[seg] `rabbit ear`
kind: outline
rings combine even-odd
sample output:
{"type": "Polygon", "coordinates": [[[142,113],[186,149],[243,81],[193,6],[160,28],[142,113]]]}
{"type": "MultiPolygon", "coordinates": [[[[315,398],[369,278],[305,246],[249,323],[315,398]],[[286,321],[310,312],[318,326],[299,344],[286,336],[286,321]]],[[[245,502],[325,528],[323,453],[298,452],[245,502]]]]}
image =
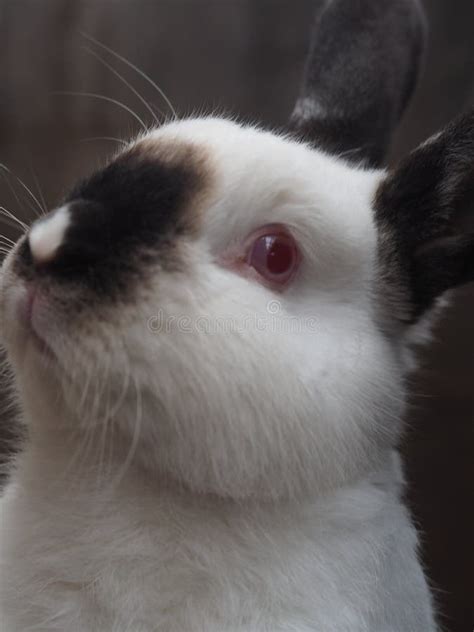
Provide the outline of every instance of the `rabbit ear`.
{"type": "Polygon", "coordinates": [[[405,304],[405,315],[400,319],[414,323],[446,290],[474,281],[474,109],[447,126],[442,132],[420,146],[402,161],[400,165],[389,173],[379,186],[374,203],[375,218],[379,233],[379,255],[383,280],[382,291],[396,290],[396,294],[405,304]]]}
{"type": "Polygon", "coordinates": [[[357,162],[365,161],[368,166],[377,167],[383,162],[393,130],[399,121],[415,87],[425,42],[425,18],[418,0],[326,0],[317,15],[310,47],[301,94],[291,118],[291,128],[304,138],[333,154],[342,155],[357,162]]]}

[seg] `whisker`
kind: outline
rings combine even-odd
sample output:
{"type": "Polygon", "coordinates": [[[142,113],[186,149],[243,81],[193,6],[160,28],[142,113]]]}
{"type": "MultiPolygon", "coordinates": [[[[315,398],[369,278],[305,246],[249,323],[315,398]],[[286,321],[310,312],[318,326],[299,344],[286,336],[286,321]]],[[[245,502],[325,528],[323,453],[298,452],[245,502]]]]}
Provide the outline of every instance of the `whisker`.
{"type": "MultiPolygon", "coordinates": [[[[17,224],[14,222],[5,217],[3,217],[3,214],[0,210],[0,224],[3,224],[4,226],[8,226],[17,230],[20,230],[17,224]]],[[[22,233],[20,234],[23,234],[23,230],[22,233]]]]}
{"type": "Polygon", "coordinates": [[[162,89],[142,70],[130,61],[112,49],[93,37],[81,31],[80,32],[81,35],[92,43],[101,48],[132,69],[150,84],[164,100],[171,111],[175,120],[179,118],[176,111],[171,102],[162,89]]]}
{"type": "Polygon", "coordinates": [[[35,183],[35,185],[37,189],[42,206],[43,215],[46,215],[48,211],[48,207],[45,200],[39,181],[33,168],[33,166],[31,163],[30,167],[31,173],[35,183]]]}
{"type": "MultiPolygon", "coordinates": [[[[8,176],[9,174],[2,170],[1,174],[3,178],[15,199],[17,204],[18,208],[23,208],[23,202],[20,201],[19,197],[15,188],[10,180],[8,176]]],[[[29,208],[36,214],[36,210],[29,199],[27,199],[27,203],[29,208]]]]}
{"type": "Polygon", "coordinates": [[[153,118],[157,125],[159,125],[160,121],[154,111],[149,104],[144,98],[123,76],[107,62],[97,53],[93,49],[86,47],[84,47],[86,51],[94,57],[105,67],[119,79],[140,101],[147,109],[151,114],[153,118]]]}
{"type": "Polygon", "coordinates": [[[93,98],[114,104],[130,114],[141,126],[142,130],[146,132],[148,128],[142,119],[129,107],[123,103],[117,100],[107,96],[95,93],[87,92],[63,91],[56,91],[51,94],[55,94],[65,96],[79,96],[93,98]]]}
{"type": "MultiPolygon", "coordinates": [[[[107,437],[109,424],[110,392],[106,392],[104,387],[104,393],[105,397],[101,396],[100,399],[105,402],[105,408],[104,413],[98,421],[98,429],[101,427],[100,437],[98,437],[98,457],[96,479],[97,489],[101,489],[102,475],[104,470],[104,478],[106,478],[107,472],[107,465],[105,457],[107,442],[107,437]]],[[[108,378],[110,371],[110,363],[111,359],[108,355],[107,361],[103,368],[103,373],[102,377],[104,384],[107,384],[108,378]]]]}
{"type": "Polygon", "coordinates": [[[80,143],[84,142],[103,141],[111,141],[119,143],[125,146],[127,146],[129,143],[125,140],[113,137],[105,136],[99,136],[95,137],[90,137],[79,140],[80,143]]]}
{"type": "Polygon", "coordinates": [[[134,459],[141,437],[141,433],[143,417],[143,405],[141,393],[136,380],[133,380],[134,382],[136,394],[136,417],[131,442],[123,463],[117,474],[115,476],[111,483],[111,490],[115,489],[123,479],[134,459]]]}
{"type": "Polygon", "coordinates": [[[3,255],[1,256],[6,255],[12,250],[13,246],[11,245],[0,244],[0,254],[3,255]]]}
{"type": "MultiPolygon", "coordinates": [[[[78,444],[71,457],[65,469],[62,474],[62,478],[66,479],[70,473],[74,471],[81,457],[85,464],[87,459],[94,436],[93,427],[87,427],[84,435],[77,429],[78,444]]],[[[89,414],[85,407],[87,401],[91,390],[92,377],[92,373],[88,372],[85,380],[83,386],[82,394],[78,403],[77,411],[78,417],[89,414]]],[[[72,356],[72,350],[69,342],[61,335],[64,351],[70,350],[72,356]]],[[[76,348],[74,350],[76,363],[80,362],[83,363],[83,359],[76,348]]],[[[72,383],[78,383],[81,381],[75,376],[80,373],[72,370],[72,383]]],[[[80,464],[79,469],[78,474],[80,474],[80,464]]]]}
{"type": "Polygon", "coordinates": [[[2,169],[16,180],[30,196],[37,205],[42,215],[43,209],[37,197],[33,193],[29,187],[24,183],[22,179],[15,174],[4,164],[0,162],[0,168],[2,169]]]}
{"type": "MultiPolygon", "coordinates": [[[[28,228],[27,224],[18,219],[16,216],[3,206],[0,206],[0,214],[6,216],[1,220],[6,222],[7,224],[6,219],[6,218],[10,218],[10,220],[12,220],[22,228],[23,232],[25,232],[28,228]]],[[[12,224],[8,224],[17,227],[13,222],[12,224]]]]}
{"type": "Polygon", "coordinates": [[[160,117],[165,118],[166,116],[166,115],[156,104],[152,102],[153,103],[149,103],[150,107],[156,112],[157,112],[160,117]]]}
{"type": "Polygon", "coordinates": [[[361,152],[369,146],[367,145],[361,145],[363,146],[352,148],[341,152],[336,156],[339,158],[351,157],[354,154],[358,155],[357,154],[361,152]]]}
{"type": "Polygon", "coordinates": [[[0,242],[4,241],[5,242],[9,243],[11,246],[15,245],[16,242],[5,235],[1,234],[0,235],[0,242]]]}

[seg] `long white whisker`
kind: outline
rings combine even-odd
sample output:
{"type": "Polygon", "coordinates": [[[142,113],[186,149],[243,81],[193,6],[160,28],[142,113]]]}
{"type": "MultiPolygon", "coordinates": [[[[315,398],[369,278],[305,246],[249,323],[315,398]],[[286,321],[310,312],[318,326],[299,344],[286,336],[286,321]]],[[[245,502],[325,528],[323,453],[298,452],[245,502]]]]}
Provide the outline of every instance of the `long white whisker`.
{"type": "MultiPolygon", "coordinates": [[[[12,213],[2,206],[0,206],[0,213],[8,218],[9,218],[15,222],[21,227],[23,231],[27,231],[28,227],[25,223],[20,220],[12,213]]],[[[5,217],[4,220],[5,222],[5,217]]]]}
{"type": "Polygon", "coordinates": [[[178,119],[179,118],[176,111],[171,102],[164,92],[147,74],[134,64],[124,57],[109,47],[84,32],[80,31],[80,32],[83,37],[109,53],[132,69],[150,84],[159,94],[163,98],[173,115],[174,119],[178,119]]]}
{"type": "Polygon", "coordinates": [[[154,111],[149,104],[137,90],[115,69],[107,62],[97,53],[93,50],[87,47],[84,47],[87,52],[93,56],[105,67],[119,79],[140,101],[147,109],[149,111],[157,125],[159,125],[160,121],[154,111]]]}
{"type": "Polygon", "coordinates": [[[29,187],[15,174],[5,165],[2,163],[0,163],[0,168],[13,177],[26,191],[34,201],[37,205],[42,214],[43,208],[40,203],[37,197],[33,193],[29,187]]]}
{"type": "Polygon", "coordinates": [[[16,242],[8,237],[4,235],[0,234],[0,242],[3,241],[11,245],[12,246],[14,246],[16,242]]]}
{"type": "Polygon", "coordinates": [[[41,207],[44,215],[48,213],[48,208],[38,179],[32,165],[30,167],[33,178],[35,183],[36,189],[37,189],[42,206],[41,207]]]}
{"type": "Polygon", "coordinates": [[[134,459],[141,436],[142,423],[143,419],[143,406],[141,393],[136,380],[134,380],[136,395],[136,416],[131,443],[123,464],[119,471],[114,478],[111,485],[112,490],[118,486],[127,472],[134,459]]]}
{"type": "Polygon", "coordinates": [[[95,93],[87,92],[63,91],[57,91],[52,93],[54,94],[66,96],[79,96],[93,98],[114,104],[130,114],[140,125],[143,131],[147,132],[147,127],[143,120],[129,107],[123,103],[117,100],[107,96],[95,93]]]}
{"type": "MultiPolygon", "coordinates": [[[[101,479],[104,469],[105,473],[105,479],[107,473],[105,456],[105,452],[107,441],[107,435],[110,417],[110,393],[104,386],[104,397],[99,398],[105,402],[105,406],[104,415],[100,417],[97,424],[99,429],[101,425],[101,429],[100,438],[98,438],[99,446],[96,479],[97,490],[101,488],[101,479]]],[[[106,365],[104,365],[103,374],[103,380],[105,385],[107,385],[110,371],[110,356],[108,356],[106,365]]]]}
{"type": "Polygon", "coordinates": [[[166,116],[166,115],[155,103],[151,102],[150,104],[149,102],[150,107],[161,117],[165,118],[166,116]]]}
{"type": "MultiPolygon", "coordinates": [[[[93,429],[88,425],[84,437],[78,429],[78,436],[79,440],[78,445],[70,459],[63,473],[63,478],[66,479],[70,472],[74,471],[76,464],[78,463],[79,457],[83,458],[84,464],[86,461],[86,457],[89,451],[90,442],[93,435],[93,429]]],[[[89,394],[92,377],[91,372],[88,372],[85,382],[83,384],[83,391],[77,407],[77,414],[80,418],[87,413],[85,406],[89,394]]],[[[76,364],[80,363],[84,364],[82,355],[77,347],[74,350],[76,364]]],[[[79,375],[79,371],[71,371],[71,383],[80,383],[79,375]]],[[[65,352],[71,350],[70,356],[73,355],[68,341],[62,337],[62,342],[65,352]]],[[[78,478],[80,478],[80,465],[79,467],[78,478]]]]}
{"type": "MultiPolygon", "coordinates": [[[[1,173],[8,187],[12,193],[17,203],[18,208],[22,208],[23,204],[20,200],[16,190],[11,181],[7,172],[3,171],[1,173]]],[[[36,214],[37,214],[36,210],[29,199],[27,199],[27,203],[30,209],[36,214]]]]}
{"type": "Polygon", "coordinates": [[[90,137],[82,139],[78,142],[82,142],[103,141],[111,141],[119,143],[125,146],[127,146],[129,143],[125,140],[113,137],[103,136],[99,136],[95,137],[90,137]]]}

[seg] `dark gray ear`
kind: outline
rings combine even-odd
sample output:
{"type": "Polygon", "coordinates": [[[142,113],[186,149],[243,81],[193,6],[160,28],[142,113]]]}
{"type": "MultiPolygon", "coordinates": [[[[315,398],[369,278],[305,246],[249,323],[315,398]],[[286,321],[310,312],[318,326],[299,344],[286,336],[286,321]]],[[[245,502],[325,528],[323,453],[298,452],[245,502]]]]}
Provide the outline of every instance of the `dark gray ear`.
{"type": "Polygon", "coordinates": [[[379,255],[382,272],[388,289],[397,289],[398,298],[403,297],[405,303],[402,319],[413,323],[447,290],[474,280],[474,109],[453,122],[442,132],[423,144],[404,159],[398,167],[388,174],[379,187],[374,204],[376,224],[379,232],[379,255]]]}
{"type": "Polygon", "coordinates": [[[291,126],[297,133],[325,150],[358,162],[363,161],[369,166],[379,166],[384,160],[393,130],[399,121],[415,86],[425,41],[425,19],[418,0],[326,0],[316,18],[301,94],[291,118],[291,126]]]}

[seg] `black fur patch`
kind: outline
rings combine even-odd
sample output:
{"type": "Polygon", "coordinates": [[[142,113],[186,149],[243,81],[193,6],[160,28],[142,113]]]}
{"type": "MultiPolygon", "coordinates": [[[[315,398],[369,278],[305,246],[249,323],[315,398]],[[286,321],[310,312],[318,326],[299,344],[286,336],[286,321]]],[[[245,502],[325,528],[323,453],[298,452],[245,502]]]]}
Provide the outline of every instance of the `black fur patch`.
{"type": "Polygon", "coordinates": [[[406,302],[403,319],[412,322],[418,319],[445,291],[474,280],[474,110],[450,124],[442,133],[421,146],[409,155],[380,185],[375,201],[375,215],[380,237],[380,258],[383,276],[406,302]]]}
{"type": "MultiPolygon", "coordinates": [[[[193,197],[203,188],[204,178],[190,156],[183,153],[184,160],[167,160],[137,146],[116,159],[107,166],[76,186],[66,199],[72,220],[66,230],[63,242],[52,261],[35,267],[35,274],[41,274],[63,282],[79,282],[102,294],[113,295],[121,292],[132,276],[140,275],[148,262],[158,262],[165,269],[176,269],[180,264],[177,242],[181,236],[192,233],[196,228],[196,210],[192,208],[193,197]]],[[[32,260],[27,241],[18,251],[23,270],[31,270],[32,260]]]]}
{"type": "Polygon", "coordinates": [[[292,127],[297,133],[332,154],[341,155],[355,162],[363,161],[370,166],[378,166],[383,162],[393,130],[400,119],[415,86],[423,50],[425,37],[424,18],[421,8],[416,0],[331,0],[317,15],[308,58],[301,97],[291,119],[292,127]]]}

